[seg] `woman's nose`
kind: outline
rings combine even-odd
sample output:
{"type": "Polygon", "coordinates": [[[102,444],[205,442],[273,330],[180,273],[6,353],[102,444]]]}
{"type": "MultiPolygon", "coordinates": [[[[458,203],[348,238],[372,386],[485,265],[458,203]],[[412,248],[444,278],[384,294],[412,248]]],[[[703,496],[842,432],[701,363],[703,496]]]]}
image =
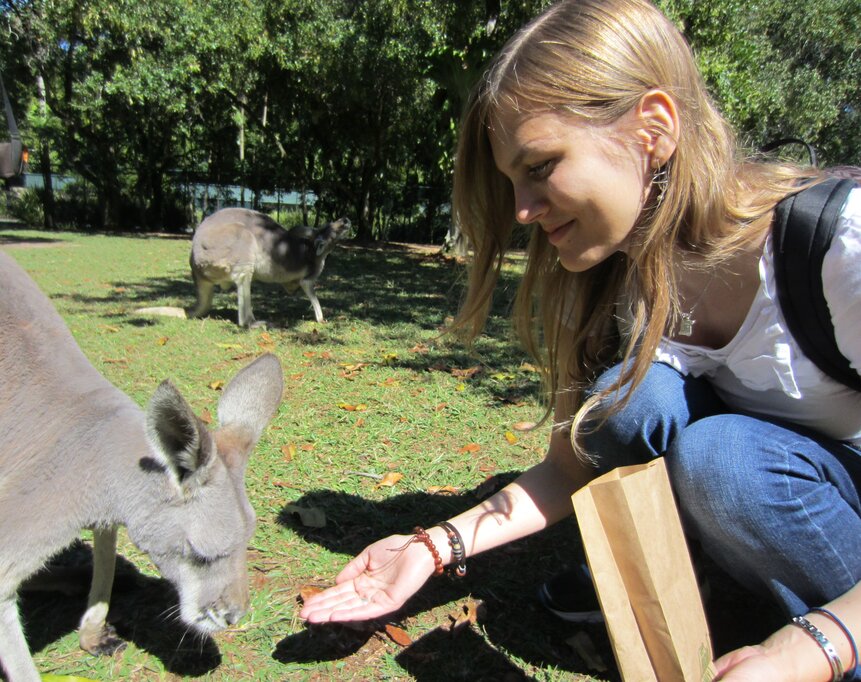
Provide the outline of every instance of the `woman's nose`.
{"type": "Polygon", "coordinates": [[[522,189],[515,188],[515,219],[520,223],[526,225],[536,222],[546,210],[546,203],[538,193],[522,189]]]}

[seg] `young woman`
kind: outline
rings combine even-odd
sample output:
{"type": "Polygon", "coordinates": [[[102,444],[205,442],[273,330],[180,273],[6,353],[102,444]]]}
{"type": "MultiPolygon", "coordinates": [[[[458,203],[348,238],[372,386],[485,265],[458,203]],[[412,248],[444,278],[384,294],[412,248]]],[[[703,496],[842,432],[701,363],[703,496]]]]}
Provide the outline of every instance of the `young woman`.
{"type": "MultiPolygon", "coordinates": [[[[390,537],[369,546],[338,575],[336,586],[308,600],[301,615],[312,622],[374,618],[398,608],[443,566],[541,530],[571,513],[570,495],[594,477],[613,468],[665,455],[686,525],[712,559],[749,589],[772,595],[789,616],[803,615],[853,589],[861,578],[861,395],[827,378],[802,353],[789,332],[777,302],[770,231],[776,202],[821,179],[815,169],[740,160],[734,135],[709,98],[687,44],[674,26],[647,0],[566,0],[550,7],[509,41],[476,87],[463,118],[457,156],[454,201],[456,216],[475,249],[468,293],[455,326],[473,337],[481,330],[515,220],[532,228],[527,265],[516,303],[514,320],[525,346],[546,366],[555,424],[545,459],[495,496],[441,525],[416,534],[390,537]]],[[[856,368],[861,366],[861,271],[855,266],[861,247],[861,190],[855,190],[842,210],[840,226],[821,273],[840,348],[856,368]]],[[[848,599],[839,625],[821,614],[809,614],[816,633],[796,628],[813,663],[828,680],[835,655],[847,671],[856,663],[848,632],[861,632],[858,599],[848,599]],[[812,635],[819,633],[830,642],[832,655],[812,635]]]]}

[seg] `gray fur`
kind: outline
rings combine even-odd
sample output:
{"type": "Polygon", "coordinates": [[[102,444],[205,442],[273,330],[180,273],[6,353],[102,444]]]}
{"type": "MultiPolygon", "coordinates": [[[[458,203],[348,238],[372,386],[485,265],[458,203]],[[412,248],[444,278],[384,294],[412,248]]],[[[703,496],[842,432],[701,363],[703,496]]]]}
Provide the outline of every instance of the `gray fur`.
{"type": "Polygon", "coordinates": [[[181,619],[201,633],[211,633],[237,621],[248,607],[246,547],[255,525],[254,514],[245,494],[243,476],[249,454],[280,402],[284,376],[275,355],[263,355],[237,374],[224,390],[219,406],[220,427],[210,433],[169,381],[159,385],[145,412],[103,377],[86,359],[53,306],[12,258],[0,252],[0,432],[3,437],[0,449],[0,661],[10,682],[35,682],[40,679],[27,647],[18,616],[16,599],[19,585],[88,528],[94,529],[93,578],[88,605],[79,632],[81,646],[94,653],[112,652],[123,645],[105,622],[113,579],[117,525],[126,525],[130,539],[147,554],[179,591],[181,619]]]}
{"type": "Polygon", "coordinates": [[[236,285],[238,298],[238,322],[240,326],[248,327],[257,325],[252,311],[250,290],[252,281],[279,283],[290,293],[300,286],[312,304],[316,321],[323,322],[323,314],[313,286],[322,271],[327,257],[338,241],[349,234],[351,225],[346,217],[316,229],[302,226],[286,230],[265,214],[242,208],[221,209],[203,220],[194,232],[190,261],[191,269],[197,292],[197,304],[190,317],[202,317],[210,311],[215,285],[225,288],[236,285]]]}

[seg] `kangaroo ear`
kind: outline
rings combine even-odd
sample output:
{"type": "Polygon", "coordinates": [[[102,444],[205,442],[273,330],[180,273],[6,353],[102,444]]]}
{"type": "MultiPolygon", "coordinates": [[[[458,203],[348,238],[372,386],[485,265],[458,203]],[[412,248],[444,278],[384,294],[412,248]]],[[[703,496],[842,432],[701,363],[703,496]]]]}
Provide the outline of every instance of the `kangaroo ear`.
{"type": "Polygon", "coordinates": [[[283,391],[283,374],[280,362],[274,354],[263,354],[238,373],[224,389],[218,405],[218,418],[220,427],[239,427],[247,430],[252,443],[256,442],[280,405],[283,391]]]}
{"type": "Polygon", "coordinates": [[[147,411],[147,432],[149,439],[161,461],[176,477],[177,481],[182,483],[190,476],[204,467],[213,459],[212,440],[204,424],[196,417],[191,408],[176,388],[168,381],[164,381],[158,387],[150,400],[147,411]]]}

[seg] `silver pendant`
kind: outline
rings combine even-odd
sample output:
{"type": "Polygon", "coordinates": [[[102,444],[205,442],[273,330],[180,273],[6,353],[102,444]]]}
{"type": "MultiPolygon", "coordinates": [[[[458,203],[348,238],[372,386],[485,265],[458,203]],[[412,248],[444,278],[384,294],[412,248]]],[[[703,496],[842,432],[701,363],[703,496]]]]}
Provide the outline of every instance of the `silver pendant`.
{"type": "Polygon", "coordinates": [[[690,313],[681,313],[681,319],[678,333],[682,336],[691,336],[693,332],[694,321],[692,318],[690,313]]]}

